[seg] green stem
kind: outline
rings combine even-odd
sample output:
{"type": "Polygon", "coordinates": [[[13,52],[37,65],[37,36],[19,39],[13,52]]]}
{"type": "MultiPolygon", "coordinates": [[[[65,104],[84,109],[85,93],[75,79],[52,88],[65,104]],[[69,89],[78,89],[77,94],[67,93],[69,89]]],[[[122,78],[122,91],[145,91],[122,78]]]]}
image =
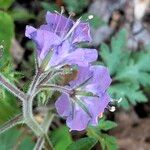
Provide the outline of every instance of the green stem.
{"type": "Polygon", "coordinates": [[[30,98],[25,101],[23,101],[23,114],[25,122],[28,126],[29,127],[30,127],[37,136],[43,136],[44,134],[44,132],[42,128],[41,127],[34,118],[32,109],[33,103],[33,97],[28,97],[30,98]]]}
{"type": "MultiPolygon", "coordinates": [[[[41,143],[40,147],[42,148],[44,145],[45,143],[45,147],[49,150],[53,150],[54,149],[52,144],[51,141],[50,141],[48,136],[46,135],[48,134],[45,134],[43,138],[41,139],[39,138],[36,144],[34,149],[36,150],[37,144],[38,146],[40,142],[41,143]]],[[[48,113],[44,119],[44,120],[41,126],[42,128],[45,132],[45,133],[47,133],[50,126],[54,117],[54,114],[48,113]]],[[[42,149],[37,149],[40,150],[42,149]]]]}
{"type": "Polygon", "coordinates": [[[23,123],[23,118],[22,114],[15,116],[14,118],[5,123],[1,126],[0,127],[0,134],[4,132],[17,125],[23,123]]]}
{"type": "Polygon", "coordinates": [[[15,86],[12,84],[0,73],[0,84],[9,91],[13,94],[18,98],[20,99],[18,100],[25,101],[27,98],[26,94],[21,91],[15,86]]]}
{"type": "Polygon", "coordinates": [[[26,101],[23,101],[23,115],[26,123],[33,131],[37,136],[43,136],[44,134],[44,132],[42,128],[41,127],[34,118],[33,113],[33,102],[35,94],[34,93],[36,92],[36,88],[38,84],[41,74],[41,71],[38,71],[28,91],[28,97],[26,101]]]}
{"type": "Polygon", "coordinates": [[[39,137],[35,146],[34,145],[34,150],[42,150],[44,143],[44,137],[39,137]]]}

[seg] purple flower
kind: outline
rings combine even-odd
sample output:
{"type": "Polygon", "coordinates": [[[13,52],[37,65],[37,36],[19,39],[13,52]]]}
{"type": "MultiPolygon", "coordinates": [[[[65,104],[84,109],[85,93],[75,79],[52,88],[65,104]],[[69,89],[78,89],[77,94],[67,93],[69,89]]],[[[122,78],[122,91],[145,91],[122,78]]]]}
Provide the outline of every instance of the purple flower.
{"type": "Polygon", "coordinates": [[[97,125],[99,115],[104,112],[104,110],[107,106],[110,100],[110,98],[106,90],[109,86],[111,82],[111,79],[108,71],[106,67],[100,66],[92,66],[90,67],[79,67],[78,76],[76,80],[70,82],[68,88],[73,92],[67,93],[63,93],[58,99],[55,104],[57,110],[60,116],[66,119],[67,126],[72,130],[76,130],[80,131],[85,129],[89,124],[92,125],[97,125]]]}
{"type": "Polygon", "coordinates": [[[79,18],[76,22],[75,22],[69,18],[67,18],[59,14],[47,12],[46,16],[46,20],[47,24],[40,26],[39,29],[35,29],[35,28],[31,26],[27,26],[26,29],[25,35],[36,43],[37,53],[39,64],[41,64],[47,54],[51,52],[52,54],[51,58],[48,65],[50,67],[60,67],[67,64],[70,65],[88,66],[89,63],[95,61],[97,58],[97,52],[95,49],[81,48],[77,48],[79,42],[91,42],[90,31],[88,23],[81,23],[79,18]]]}

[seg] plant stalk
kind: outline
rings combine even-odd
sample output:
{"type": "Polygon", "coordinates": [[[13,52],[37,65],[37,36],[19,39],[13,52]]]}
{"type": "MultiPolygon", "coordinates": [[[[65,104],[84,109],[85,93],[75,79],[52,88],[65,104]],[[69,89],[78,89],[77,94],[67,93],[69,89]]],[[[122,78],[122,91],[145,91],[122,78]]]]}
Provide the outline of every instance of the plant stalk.
{"type": "Polygon", "coordinates": [[[0,75],[0,84],[14,95],[18,98],[19,98],[19,100],[24,101],[28,98],[27,97],[25,93],[20,90],[15,86],[8,81],[1,73],[0,75]]]}

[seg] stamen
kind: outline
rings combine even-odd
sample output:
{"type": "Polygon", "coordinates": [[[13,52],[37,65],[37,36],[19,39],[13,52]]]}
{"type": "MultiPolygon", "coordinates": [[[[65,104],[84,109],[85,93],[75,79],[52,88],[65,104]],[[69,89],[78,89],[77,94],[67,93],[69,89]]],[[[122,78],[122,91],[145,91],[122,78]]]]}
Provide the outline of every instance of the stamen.
{"type": "Polygon", "coordinates": [[[64,6],[61,6],[61,13],[62,15],[65,11],[65,10],[64,6]]]}
{"type": "Polygon", "coordinates": [[[73,16],[73,18],[76,14],[73,12],[69,12],[69,16],[73,16]]]}
{"type": "Polygon", "coordinates": [[[117,109],[116,108],[113,103],[112,99],[111,99],[106,108],[107,109],[111,112],[113,112],[117,109]]]}
{"type": "Polygon", "coordinates": [[[120,98],[118,101],[119,104],[123,99],[124,98],[120,98]]]}
{"type": "Polygon", "coordinates": [[[89,20],[93,19],[94,16],[93,15],[89,15],[88,18],[89,20]]]}
{"type": "Polygon", "coordinates": [[[111,112],[113,112],[117,109],[116,108],[115,106],[109,106],[109,104],[106,108],[111,112]]]}
{"type": "Polygon", "coordinates": [[[74,14],[76,13],[70,12],[69,15],[69,17],[68,17],[65,25],[62,31],[63,32],[64,30],[64,32],[61,37],[63,38],[64,34],[65,34],[65,30],[68,24],[71,17],[76,15],[74,14]]]}
{"type": "Polygon", "coordinates": [[[62,5],[61,9],[61,13],[60,14],[56,11],[60,16],[59,15],[59,19],[55,29],[54,33],[56,33],[59,25],[61,21],[62,14],[63,14],[65,9],[64,8],[62,5]]]}
{"type": "Polygon", "coordinates": [[[55,10],[53,11],[58,14],[59,14],[59,12],[55,10]]]}
{"type": "Polygon", "coordinates": [[[95,17],[93,15],[89,15],[87,19],[85,20],[87,21],[93,19],[95,17]]]}
{"type": "Polygon", "coordinates": [[[122,98],[118,99],[111,99],[111,102],[115,102],[119,103],[124,99],[122,98]]]}
{"type": "Polygon", "coordinates": [[[68,24],[69,20],[71,17],[71,15],[70,15],[67,20],[65,25],[62,31],[63,32],[64,32],[62,35],[62,39],[65,33],[65,30],[68,24]]]}
{"type": "Polygon", "coordinates": [[[67,39],[74,30],[79,24],[81,19],[81,16],[75,23],[72,28],[71,28],[67,34],[64,38],[63,41],[67,39]]]}

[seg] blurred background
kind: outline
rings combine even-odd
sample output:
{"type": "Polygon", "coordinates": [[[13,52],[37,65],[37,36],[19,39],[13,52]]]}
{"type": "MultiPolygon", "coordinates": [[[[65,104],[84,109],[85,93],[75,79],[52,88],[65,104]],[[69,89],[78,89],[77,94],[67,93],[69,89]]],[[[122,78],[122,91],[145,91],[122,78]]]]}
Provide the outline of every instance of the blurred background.
{"type": "MultiPolygon", "coordinates": [[[[65,15],[68,16],[72,12],[76,15],[72,18],[76,19],[82,16],[82,20],[89,23],[91,27],[91,31],[93,42],[83,46],[87,46],[98,49],[99,55],[99,60],[95,63],[104,65],[109,68],[113,81],[109,89],[109,93],[113,99],[118,99],[122,98],[121,102],[113,102],[112,105],[116,107],[116,112],[111,112],[106,109],[105,118],[100,121],[98,128],[99,131],[92,135],[90,130],[81,132],[73,132],[69,133],[68,129],[65,125],[64,120],[57,117],[54,121],[50,129],[51,133],[51,137],[56,150],[74,149],[75,150],[86,150],[90,149],[97,150],[114,150],[118,149],[123,150],[150,150],[150,0],[0,0],[0,72],[1,72],[21,89],[26,91],[34,75],[34,51],[35,45],[24,36],[26,25],[33,25],[34,27],[38,27],[45,22],[45,15],[48,10],[52,12],[56,11],[60,12],[60,7],[64,5],[65,11],[65,15]],[[88,137],[94,137],[95,134],[98,142],[93,143],[93,141],[88,139],[88,137]],[[81,138],[84,138],[82,142],[90,144],[84,147],[80,147],[81,138]],[[88,20],[88,15],[94,15],[93,19],[88,20]],[[68,146],[73,143],[75,145],[68,146]],[[75,143],[78,139],[80,141],[75,143]]],[[[32,149],[36,140],[29,129],[22,125],[12,129],[4,134],[0,135],[0,150],[23,150],[32,149]]],[[[16,100],[17,99],[1,87],[0,88],[0,125],[22,111],[21,106],[16,100]]],[[[45,106],[46,99],[53,98],[53,93],[41,93],[37,98],[40,106],[41,102],[44,105],[35,110],[35,114],[37,121],[41,122],[42,118],[42,114],[49,105],[45,106]]]]}

